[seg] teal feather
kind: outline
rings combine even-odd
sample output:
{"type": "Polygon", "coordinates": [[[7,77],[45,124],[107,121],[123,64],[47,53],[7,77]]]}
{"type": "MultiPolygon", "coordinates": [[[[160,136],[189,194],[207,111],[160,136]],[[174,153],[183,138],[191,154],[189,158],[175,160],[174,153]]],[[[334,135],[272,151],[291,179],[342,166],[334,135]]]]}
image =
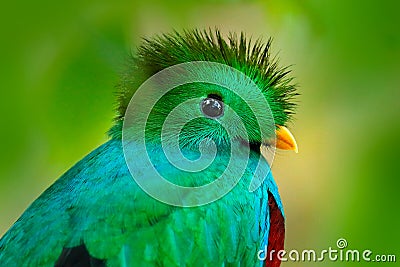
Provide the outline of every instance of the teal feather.
{"type": "MultiPolygon", "coordinates": [[[[220,266],[225,263],[240,263],[244,266],[254,266],[255,252],[267,242],[258,231],[267,225],[265,219],[269,210],[258,204],[265,199],[267,190],[273,193],[280,207],[282,207],[277,188],[270,173],[263,186],[254,192],[248,192],[247,188],[254,171],[254,166],[249,165],[243,178],[233,190],[221,199],[207,205],[194,208],[173,207],[154,200],[142,191],[131,177],[122,152],[121,140],[111,140],[88,155],[67,172],[32,204],[0,241],[0,261],[3,266],[53,266],[64,247],[74,247],[84,242],[91,256],[101,259],[107,259],[109,266],[121,266],[122,259],[125,266],[140,266],[140,261],[145,266],[153,265],[174,266],[192,265],[198,267],[200,262],[206,266],[220,266]],[[247,265],[242,260],[253,262],[247,265]]],[[[180,176],[173,168],[165,167],[170,163],[163,161],[161,156],[157,163],[171,171],[170,176],[180,176]]],[[[259,154],[251,152],[252,160],[258,160],[259,154]]],[[[268,164],[262,159],[262,164],[268,164]]]]}

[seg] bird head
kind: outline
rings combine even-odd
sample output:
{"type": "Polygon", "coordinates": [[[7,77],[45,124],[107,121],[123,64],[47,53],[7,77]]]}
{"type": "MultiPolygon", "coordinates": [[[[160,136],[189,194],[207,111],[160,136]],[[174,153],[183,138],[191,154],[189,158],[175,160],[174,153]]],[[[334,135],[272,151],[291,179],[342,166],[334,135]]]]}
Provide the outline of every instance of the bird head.
{"type": "Polygon", "coordinates": [[[243,33],[239,35],[231,34],[225,39],[218,31],[201,31],[196,30],[179,33],[167,34],[144,40],[128,63],[127,71],[123,74],[119,87],[119,101],[117,122],[111,131],[112,137],[120,136],[122,122],[127,116],[127,110],[135,95],[134,114],[129,115],[135,118],[146,109],[146,136],[153,142],[160,142],[159,137],[164,133],[163,137],[166,142],[177,137],[180,146],[194,148],[207,139],[220,147],[227,146],[232,139],[238,140],[253,147],[275,144],[277,148],[297,151],[297,145],[293,136],[286,127],[296,106],[291,99],[297,95],[295,86],[288,75],[289,71],[285,68],[279,68],[275,59],[270,56],[271,38],[264,44],[261,40],[251,41],[243,33]],[[160,97],[151,97],[158,94],[160,97]]]}

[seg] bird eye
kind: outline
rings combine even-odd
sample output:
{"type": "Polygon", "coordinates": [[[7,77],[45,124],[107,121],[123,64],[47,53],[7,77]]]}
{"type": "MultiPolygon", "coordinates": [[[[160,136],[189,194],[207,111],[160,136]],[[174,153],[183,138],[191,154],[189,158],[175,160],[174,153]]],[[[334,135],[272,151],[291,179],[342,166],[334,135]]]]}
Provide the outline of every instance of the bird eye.
{"type": "Polygon", "coordinates": [[[223,103],[221,100],[208,96],[207,98],[202,101],[200,106],[202,112],[206,117],[214,119],[218,118],[222,116],[224,111],[223,103]]]}

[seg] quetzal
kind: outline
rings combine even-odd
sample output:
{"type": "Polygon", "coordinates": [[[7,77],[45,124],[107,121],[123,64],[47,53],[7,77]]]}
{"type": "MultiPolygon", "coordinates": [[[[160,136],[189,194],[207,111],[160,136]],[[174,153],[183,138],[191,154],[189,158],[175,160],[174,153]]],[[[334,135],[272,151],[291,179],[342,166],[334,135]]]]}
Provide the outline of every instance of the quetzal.
{"type": "Polygon", "coordinates": [[[279,68],[270,54],[270,39],[266,44],[259,40],[253,42],[243,34],[231,34],[225,39],[218,30],[176,32],[145,39],[128,61],[127,68],[118,85],[118,98],[117,117],[109,132],[109,140],[79,161],[36,199],[0,240],[0,266],[249,266],[280,266],[280,261],[276,254],[266,257],[272,251],[283,249],[285,228],[282,203],[268,163],[261,154],[260,146],[297,151],[296,141],[285,126],[294,112],[293,97],[298,95],[286,68],[279,68]],[[181,193],[164,189],[150,172],[149,166],[172,184],[188,188],[199,188],[212,183],[217,191],[228,184],[232,189],[214,197],[213,192],[201,194],[188,191],[181,193]],[[160,93],[157,88],[188,75],[205,79],[178,85],[166,91],[157,99],[151,99],[153,93],[160,93]],[[147,109],[143,131],[139,132],[136,119],[147,109]],[[201,62],[199,68],[173,70],[174,66],[201,62]],[[173,199],[179,203],[166,203],[154,196],[154,192],[173,199]],[[223,182],[214,184],[230,165],[234,166],[223,182]],[[203,154],[206,160],[212,155],[212,161],[204,168],[197,161],[203,154]],[[189,159],[187,166],[195,166],[197,170],[186,170],[179,165],[183,158],[189,159]],[[262,116],[256,106],[265,100],[268,108],[262,116]],[[237,162],[245,163],[242,173],[235,173],[237,162]],[[154,76],[143,93],[138,95],[138,89],[154,76]],[[167,69],[173,77],[155,75],[167,69]],[[149,194],[142,182],[157,189],[149,194]],[[249,185],[259,180],[259,184],[249,191],[249,185]],[[129,107],[134,96],[136,100],[131,113],[129,107]],[[257,93],[249,89],[251,84],[256,85],[257,93]],[[257,167],[266,171],[257,172],[257,167]]]}

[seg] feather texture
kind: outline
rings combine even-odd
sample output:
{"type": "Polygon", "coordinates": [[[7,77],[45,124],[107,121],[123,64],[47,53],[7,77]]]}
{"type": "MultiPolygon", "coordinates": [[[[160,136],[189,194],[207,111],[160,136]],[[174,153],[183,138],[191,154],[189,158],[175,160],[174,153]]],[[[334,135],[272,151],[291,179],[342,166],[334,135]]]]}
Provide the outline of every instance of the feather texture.
{"type": "MultiPolygon", "coordinates": [[[[120,140],[111,140],[81,160],[35,201],[0,241],[0,261],[3,266],[53,266],[61,256],[66,253],[65,249],[84,245],[91,257],[104,262],[109,266],[252,266],[257,263],[256,252],[265,245],[266,240],[260,231],[265,228],[269,210],[258,204],[268,197],[268,192],[275,196],[278,208],[282,208],[276,185],[270,173],[262,187],[252,193],[247,191],[247,186],[253,177],[254,165],[259,158],[259,153],[251,152],[252,158],[241,181],[233,190],[221,199],[207,205],[194,208],[173,207],[154,200],[143,192],[132,179],[125,163],[120,140]]],[[[167,163],[161,156],[156,163],[162,169],[168,170],[167,175],[178,180],[189,180],[167,163]]],[[[193,179],[201,179],[206,176],[216,177],[212,174],[218,172],[211,169],[209,173],[193,174],[193,179]]],[[[227,159],[219,158],[213,169],[227,163],[227,159]]],[[[138,166],[142,158],[138,155],[138,166]]]]}

